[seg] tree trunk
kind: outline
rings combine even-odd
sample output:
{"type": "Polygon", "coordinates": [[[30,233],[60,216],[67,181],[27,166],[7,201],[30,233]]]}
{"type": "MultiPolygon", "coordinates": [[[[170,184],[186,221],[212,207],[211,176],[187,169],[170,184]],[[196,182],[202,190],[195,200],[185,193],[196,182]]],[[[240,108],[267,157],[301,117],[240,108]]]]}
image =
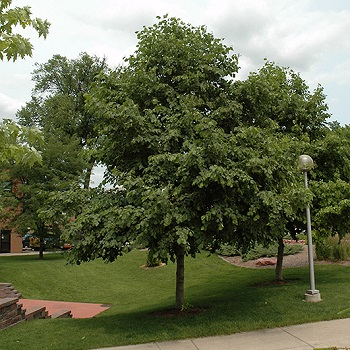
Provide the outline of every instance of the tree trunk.
{"type": "Polygon", "coordinates": [[[44,259],[44,243],[45,245],[43,237],[40,237],[39,242],[39,259],[42,259],[40,260],[44,259]]]}
{"type": "Polygon", "coordinates": [[[275,272],[275,277],[276,281],[283,281],[283,263],[284,251],[284,247],[283,238],[279,238],[278,241],[278,247],[277,262],[275,272]]]}
{"type": "Polygon", "coordinates": [[[185,267],[184,263],[185,255],[185,250],[184,246],[180,246],[178,249],[177,254],[177,261],[176,282],[176,307],[177,309],[181,309],[184,303],[184,273],[185,267]]]}

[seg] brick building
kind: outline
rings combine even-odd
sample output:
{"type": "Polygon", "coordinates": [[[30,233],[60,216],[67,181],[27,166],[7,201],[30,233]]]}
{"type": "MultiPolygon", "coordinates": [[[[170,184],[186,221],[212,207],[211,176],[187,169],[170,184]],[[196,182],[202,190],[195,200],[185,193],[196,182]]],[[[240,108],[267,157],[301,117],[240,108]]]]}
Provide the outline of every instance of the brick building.
{"type": "MultiPolygon", "coordinates": [[[[16,229],[11,225],[11,221],[14,216],[20,214],[21,210],[18,203],[15,208],[10,206],[2,209],[4,214],[0,220],[0,253],[17,253],[22,252],[22,237],[21,233],[16,231],[16,229]]],[[[3,182],[3,189],[4,193],[9,192],[14,193],[16,197],[22,196],[19,190],[19,185],[22,183],[18,180],[13,181],[8,181],[3,182]]],[[[6,176],[6,170],[5,173],[6,176]]]]}
{"type": "Polygon", "coordinates": [[[3,229],[1,230],[0,231],[0,254],[3,253],[18,253],[22,252],[22,235],[18,233],[17,233],[13,230],[7,230],[3,229]]]}

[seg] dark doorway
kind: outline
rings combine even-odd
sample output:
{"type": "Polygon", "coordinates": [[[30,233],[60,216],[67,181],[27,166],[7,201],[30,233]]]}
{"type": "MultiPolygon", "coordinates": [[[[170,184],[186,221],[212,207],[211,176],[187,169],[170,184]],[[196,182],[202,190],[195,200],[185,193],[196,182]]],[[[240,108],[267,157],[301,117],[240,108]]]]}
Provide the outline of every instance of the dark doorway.
{"type": "Polygon", "coordinates": [[[11,231],[9,230],[1,230],[0,233],[0,253],[10,253],[11,247],[11,231]]]}

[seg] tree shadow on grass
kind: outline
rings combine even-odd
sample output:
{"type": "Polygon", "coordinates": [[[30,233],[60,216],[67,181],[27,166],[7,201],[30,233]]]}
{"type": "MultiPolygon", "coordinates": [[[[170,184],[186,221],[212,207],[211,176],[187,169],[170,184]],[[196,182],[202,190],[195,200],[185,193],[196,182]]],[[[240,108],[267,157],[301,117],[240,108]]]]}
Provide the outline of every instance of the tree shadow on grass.
{"type": "MultiPolygon", "coordinates": [[[[200,284],[186,289],[188,296],[189,303],[184,311],[178,311],[173,309],[172,299],[162,305],[146,307],[142,310],[121,314],[115,313],[118,306],[92,319],[79,321],[71,325],[79,330],[90,331],[100,329],[99,333],[115,337],[115,341],[112,345],[128,344],[132,338],[132,343],[148,342],[155,341],[191,337],[198,337],[221,334],[239,332],[245,329],[246,325],[250,323],[255,310],[262,306],[264,295],[260,293],[256,294],[252,285],[254,279],[249,279],[243,283],[251,284],[242,291],[242,284],[232,281],[227,283],[211,284],[206,281],[200,284]]],[[[101,346],[107,346],[104,342],[101,346]]]]}

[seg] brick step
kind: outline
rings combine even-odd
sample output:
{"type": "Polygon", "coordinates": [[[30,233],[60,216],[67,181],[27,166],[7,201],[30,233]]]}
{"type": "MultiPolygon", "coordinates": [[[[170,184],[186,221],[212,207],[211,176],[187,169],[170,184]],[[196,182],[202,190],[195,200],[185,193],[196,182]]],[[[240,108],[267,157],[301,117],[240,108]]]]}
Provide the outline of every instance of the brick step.
{"type": "Polygon", "coordinates": [[[29,308],[25,313],[25,319],[28,321],[39,319],[44,319],[49,318],[48,313],[45,306],[36,306],[29,308]]]}
{"type": "Polygon", "coordinates": [[[6,287],[10,287],[13,285],[10,283],[0,283],[0,290],[3,286],[5,288],[6,287]]]}
{"type": "MultiPolygon", "coordinates": [[[[24,321],[30,321],[39,319],[58,318],[72,318],[71,310],[61,310],[57,311],[50,315],[46,309],[46,306],[37,306],[29,307],[27,310],[23,309],[23,305],[17,297],[0,297],[0,330],[11,326],[24,321]]],[[[5,283],[1,283],[2,292],[9,290],[14,291],[11,284],[5,283]]]]}
{"type": "Polygon", "coordinates": [[[9,298],[7,297],[14,298],[20,298],[23,296],[18,291],[14,289],[11,283],[0,283],[0,298],[9,298]]]}
{"type": "Polygon", "coordinates": [[[22,316],[21,315],[17,315],[17,316],[9,318],[10,319],[5,319],[0,321],[0,330],[8,327],[13,326],[23,321],[24,321],[22,316]]]}
{"type": "Polygon", "coordinates": [[[0,329],[3,329],[16,324],[23,321],[25,316],[24,315],[24,311],[21,304],[17,304],[18,300],[17,298],[3,298],[1,299],[0,300],[0,329]]]}
{"type": "Polygon", "coordinates": [[[52,314],[51,317],[52,319],[57,318],[72,318],[71,310],[62,310],[58,311],[52,314]]]}

